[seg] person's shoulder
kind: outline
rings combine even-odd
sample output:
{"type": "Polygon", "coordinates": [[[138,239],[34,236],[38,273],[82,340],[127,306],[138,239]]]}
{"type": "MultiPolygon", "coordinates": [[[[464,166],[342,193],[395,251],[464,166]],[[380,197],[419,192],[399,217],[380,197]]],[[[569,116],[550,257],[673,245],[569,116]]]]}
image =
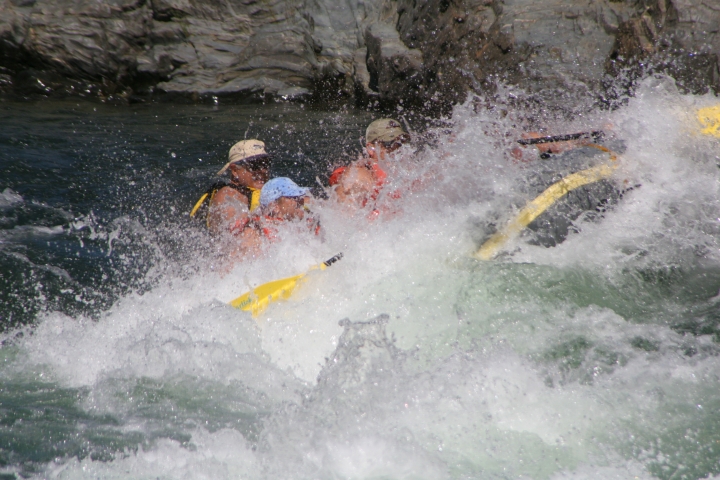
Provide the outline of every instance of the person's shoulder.
{"type": "Polygon", "coordinates": [[[331,174],[328,180],[329,185],[331,186],[336,185],[339,181],[341,176],[343,175],[347,168],[347,166],[339,166],[334,169],[331,174]]]}
{"type": "Polygon", "coordinates": [[[244,197],[244,190],[246,190],[246,187],[241,187],[230,185],[225,185],[217,192],[224,192],[224,194],[228,195],[228,194],[232,195],[233,194],[243,195],[244,197]]]}
{"type": "Polygon", "coordinates": [[[235,200],[246,201],[248,200],[247,196],[231,186],[226,185],[219,189],[213,198],[213,203],[221,203],[230,200],[235,200]]]}
{"type": "Polygon", "coordinates": [[[347,173],[355,168],[360,167],[364,167],[368,163],[368,159],[363,156],[359,156],[357,159],[344,165],[341,165],[334,168],[331,174],[329,179],[329,183],[331,186],[338,183],[341,177],[347,173]]]}

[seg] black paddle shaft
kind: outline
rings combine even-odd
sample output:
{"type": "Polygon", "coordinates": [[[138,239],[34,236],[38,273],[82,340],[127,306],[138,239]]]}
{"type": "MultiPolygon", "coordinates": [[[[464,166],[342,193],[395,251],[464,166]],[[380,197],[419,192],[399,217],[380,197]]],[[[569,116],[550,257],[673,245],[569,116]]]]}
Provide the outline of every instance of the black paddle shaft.
{"type": "Polygon", "coordinates": [[[322,263],[327,267],[338,261],[343,257],[343,253],[340,253],[336,255],[322,263]]]}
{"type": "Polygon", "coordinates": [[[576,140],[582,138],[591,138],[596,142],[601,140],[605,133],[601,131],[594,131],[592,132],[583,132],[571,134],[551,136],[517,140],[518,143],[522,145],[533,145],[545,143],[549,143],[573,140],[576,140]]]}

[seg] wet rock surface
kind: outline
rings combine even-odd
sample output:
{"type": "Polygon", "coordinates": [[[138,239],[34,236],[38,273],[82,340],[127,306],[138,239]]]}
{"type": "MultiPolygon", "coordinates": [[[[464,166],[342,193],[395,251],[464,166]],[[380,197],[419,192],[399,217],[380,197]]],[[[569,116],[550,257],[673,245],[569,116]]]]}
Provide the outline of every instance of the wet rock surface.
{"type": "Polygon", "coordinates": [[[19,95],[80,95],[120,101],[144,100],[164,96],[214,100],[223,97],[315,97],[388,107],[404,104],[440,113],[472,92],[492,92],[499,82],[522,87],[530,100],[562,108],[563,102],[611,103],[640,77],[656,71],[674,76],[684,90],[699,93],[719,89],[718,56],[720,49],[720,6],[706,0],[337,0],[110,0],[0,0],[0,93],[19,95]]]}

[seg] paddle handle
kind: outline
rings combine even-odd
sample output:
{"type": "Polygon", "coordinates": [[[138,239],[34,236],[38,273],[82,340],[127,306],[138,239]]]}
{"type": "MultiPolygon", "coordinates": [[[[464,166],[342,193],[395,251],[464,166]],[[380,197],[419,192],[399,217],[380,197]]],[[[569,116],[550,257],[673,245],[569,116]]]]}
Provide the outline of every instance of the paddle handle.
{"type": "Polygon", "coordinates": [[[576,140],[582,138],[591,138],[597,142],[604,136],[604,132],[600,131],[594,131],[592,132],[583,132],[571,134],[541,137],[517,140],[518,143],[522,145],[533,145],[545,143],[549,143],[576,140]]]}

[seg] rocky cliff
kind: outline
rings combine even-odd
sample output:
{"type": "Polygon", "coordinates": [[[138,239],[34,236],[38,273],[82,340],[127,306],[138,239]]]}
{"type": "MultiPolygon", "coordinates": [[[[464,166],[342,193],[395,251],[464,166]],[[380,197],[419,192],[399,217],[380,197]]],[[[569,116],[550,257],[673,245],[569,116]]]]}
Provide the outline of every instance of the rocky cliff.
{"type": "Polygon", "coordinates": [[[390,106],[402,103],[430,108],[447,106],[466,98],[467,91],[491,91],[498,82],[520,86],[532,98],[582,98],[612,103],[614,91],[631,88],[634,78],[658,70],[676,76],[681,87],[694,92],[720,89],[717,58],[720,51],[720,3],[712,0],[128,0],[0,0],[0,93],[16,95],[83,95],[118,101],[132,101],[164,96],[214,100],[224,97],[273,96],[288,98],[310,96],[390,106]]]}

